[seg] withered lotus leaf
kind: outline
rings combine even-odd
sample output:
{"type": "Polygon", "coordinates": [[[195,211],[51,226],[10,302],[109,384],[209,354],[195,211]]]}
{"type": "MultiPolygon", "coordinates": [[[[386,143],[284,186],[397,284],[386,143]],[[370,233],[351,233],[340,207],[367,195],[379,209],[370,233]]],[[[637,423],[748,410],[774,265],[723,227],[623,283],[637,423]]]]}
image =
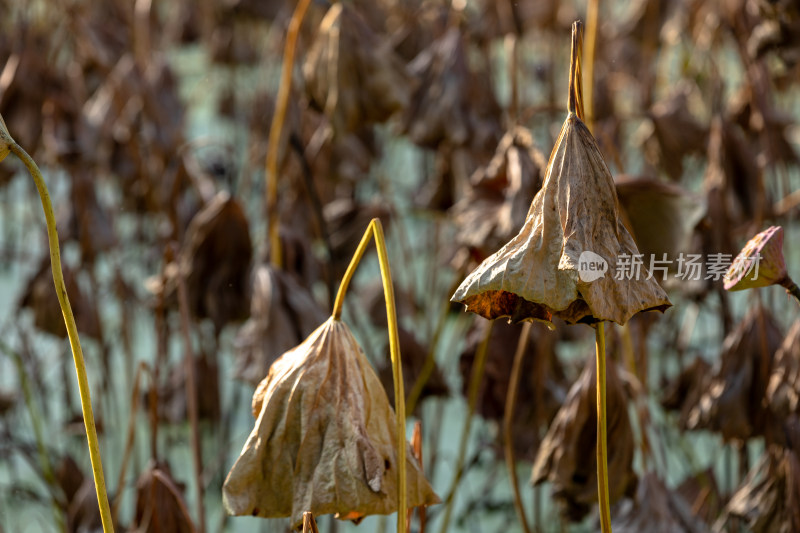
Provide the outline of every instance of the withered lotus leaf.
{"type": "Polygon", "coordinates": [[[319,30],[309,52],[303,70],[306,81],[306,88],[313,103],[325,111],[337,133],[355,132],[371,123],[382,123],[396,112],[406,108],[409,104],[412,79],[406,71],[405,66],[394,53],[388,40],[384,40],[369,27],[358,12],[349,5],[336,2],[332,5],[320,24],[319,30]]]}
{"type": "Polygon", "coordinates": [[[759,306],[751,310],[723,342],[722,352],[702,395],[690,412],[687,423],[688,429],[706,429],[720,432],[725,440],[744,440],[761,434],[770,438],[781,435],[781,430],[777,428],[775,419],[765,405],[764,399],[772,366],[773,355],[779,347],[783,336],[775,318],[766,308],[759,306]]]}
{"type": "MultiPolygon", "coordinates": [[[[389,514],[397,511],[397,461],[395,416],[379,380],[348,327],[343,322],[330,318],[303,342],[275,361],[253,397],[253,411],[256,416],[255,426],[223,486],[223,498],[226,509],[232,514],[265,517],[291,517],[292,528],[301,525],[304,510],[317,515],[336,513],[339,518],[352,519],[371,514],[389,514]]],[[[424,477],[409,447],[407,451],[407,495],[409,507],[432,504],[440,501],[424,477]]]]}
{"type": "Polygon", "coordinates": [[[639,533],[643,531],[655,533],[705,533],[709,531],[707,526],[697,517],[693,515],[690,505],[677,493],[667,488],[663,482],[654,473],[647,473],[639,482],[634,501],[618,509],[618,514],[612,523],[614,531],[618,533],[639,533]]]}
{"type": "MultiPolygon", "coordinates": [[[[545,481],[552,482],[553,496],[565,504],[566,515],[572,520],[580,520],[588,513],[592,505],[598,501],[597,489],[596,446],[597,441],[596,424],[596,360],[591,359],[578,379],[573,385],[540,445],[532,471],[532,482],[537,485],[545,481]]],[[[613,443],[608,450],[608,464],[609,478],[615,481],[609,488],[610,503],[613,504],[624,495],[632,495],[636,487],[637,479],[633,468],[634,440],[628,412],[628,401],[632,395],[632,387],[626,386],[625,377],[621,375],[615,364],[609,362],[607,369],[607,382],[608,442],[613,443]]]]}
{"type": "Polygon", "coordinates": [[[747,525],[749,531],[756,533],[788,533],[800,530],[800,466],[795,450],[771,448],[764,454],[759,462],[752,468],[723,511],[713,528],[715,532],[730,531],[735,523],[741,521],[747,525]]]}
{"type": "Polygon", "coordinates": [[[272,362],[283,353],[300,343],[321,322],[325,320],[325,314],[313,299],[312,295],[289,274],[263,264],[256,268],[253,274],[253,286],[250,307],[250,317],[238,331],[235,341],[235,346],[237,359],[235,373],[237,377],[256,386],[268,371],[272,362]]]}
{"type": "Polygon", "coordinates": [[[639,253],[633,239],[623,224],[611,174],[591,133],[575,113],[569,113],[547,165],[543,187],[535,196],[522,229],[516,236],[469,275],[457,290],[451,300],[466,304],[468,310],[490,319],[507,316],[513,321],[532,319],[550,322],[556,315],[569,323],[593,323],[606,320],[623,324],[639,311],[656,310],[663,311],[671,305],[664,291],[641,264],[638,274],[621,264],[639,253]],[[588,261],[594,262],[602,277],[580,275],[588,266],[588,261]],[[617,280],[618,265],[623,276],[617,280]]]}
{"type": "Polygon", "coordinates": [[[137,480],[137,498],[134,530],[149,533],[173,532],[178,533],[194,533],[196,530],[189,515],[185,500],[182,493],[182,487],[172,478],[168,464],[151,463],[137,480]]]}
{"type": "Polygon", "coordinates": [[[800,414],[800,318],[793,325],[780,347],[776,353],[773,370],[769,380],[767,391],[767,398],[771,410],[781,418],[790,414],[800,414]]]}
{"type": "Polygon", "coordinates": [[[180,270],[185,275],[190,308],[195,317],[202,318],[209,317],[219,330],[228,322],[246,318],[248,314],[247,302],[248,291],[247,282],[252,256],[252,248],[248,221],[242,204],[226,192],[219,192],[194,216],[188,227],[180,259],[180,270]]]}

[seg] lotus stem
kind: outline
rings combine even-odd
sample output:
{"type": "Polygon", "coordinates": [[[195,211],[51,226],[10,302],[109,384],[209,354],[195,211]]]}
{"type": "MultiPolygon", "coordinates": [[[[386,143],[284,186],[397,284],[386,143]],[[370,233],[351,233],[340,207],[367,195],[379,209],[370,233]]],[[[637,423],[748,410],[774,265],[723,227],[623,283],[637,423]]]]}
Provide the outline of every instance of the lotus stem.
{"type": "Polygon", "coordinates": [[[604,322],[600,321],[596,326],[596,364],[597,416],[597,463],[598,497],[601,527],[602,533],[611,533],[610,510],[608,480],[607,447],[607,420],[606,397],[606,363],[604,322]]]}
{"type": "Polygon", "coordinates": [[[55,218],[49,193],[40,170],[34,161],[25,150],[10,138],[4,124],[0,119],[2,126],[0,141],[8,144],[8,149],[23,162],[33,179],[40,197],[46,221],[53,278],[59,304],[64,318],[74,362],[78,383],[81,407],[86,431],[92,469],[104,533],[109,533],[114,531],[103,472],[86,368],[75,320],[66,290],[60,257],[60,250],[55,218]]]}
{"type": "Polygon", "coordinates": [[[303,513],[303,518],[302,533],[319,533],[317,525],[312,513],[308,511],[303,513]]]}
{"type": "Polygon", "coordinates": [[[514,457],[513,436],[512,432],[513,418],[524,356],[526,351],[532,322],[524,322],[514,357],[506,399],[505,410],[503,422],[504,440],[504,455],[513,491],[515,509],[519,520],[525,533],[531,533],[527,520],[521,496],[514,457]]]}
{"type": "Polygon", "coordinates": [[[582,33],[583,25],[581,21],[575,21],[572,26],[572,41],[569,80],[568,101],[568,112],[576,115],[580,120],[584,120],[585,115],[584,111],[583,102],[581,68],[582,33]]]}
{"type": "Polygon", "coordinates": [[[798,304],[800,304],[800,288],[792,279],[787,276],[784,281],[779,284],[786,289],[786,292],[792,296],[797,300],[798,304]]]}
{"type": "Polygon", "coordinates": [[[479,388],[482,381],[491,333],[494,322],[489,322],[485,336],[478,348],[472,366],[468,391],[468,411],[465,423],[462,430],[455,474],[451,483],[446,502],[446,509],[442,524],[440,528],[440,533],[446,533],[448,528],[454,506],[455,493],[463,475],[467,444],[477,400],[479,388]]]}
{"type": "Polygon", "coordinates": [[[375,239],[386,306],[391,361],[392,363],[395,402],[398,463],[398,510],[397,529],[398,533],[406,533],[407,493],[405,411],[405,397],[402,372],[402,363],[399,345],[399,338],[394,294],[391,273],[382,225],[379,219],[373,218],[362,238],[344,275],[337,293],[332,314],[333,320],[340,320],[344,298],[355,271],[372,237],[375,239]]]}
{"type": "Polygon", "coordinates": [[[190,424],[190,441],[192,453],[192,466],[196,484],[195,492],[199,533],[206,533],[205,509],[203,504],[204,496],[202,469],[202,450],[199,426],[197,380],[195,364],[196,360],[193,352],[190,331],[190,323],[188,297],[185,279],[183,275],[179,275],[177,285],[181,335],[184,343],[184,361],[186,376],[184,392],[186,396],[187,408],[190,424]]]}
{"type": "Polygon", "coordinates": [[[294,59],[299,31],[311,0],[299,0],[291,18],[288,29],[281,73],[281,79],[276,100],[275,109],[270,128],[266,161],[266,201],[271,262],[272,266],[278,269],[282,268],[283,262],[279,231],[278,200],[278,164],[281,134],[285,120],[291,88],[294,59]]]}
{"type": "Polygon", "coordinates": [[[594,101],[593,97],[594,79],[594,68],[596,52],[597,31],[599,8],[599,0],[589,0],[587,7],[586,40],[586,45],[584,57],[587,83],[584,102],[585,104],[585,123],[591,132],[594,124],[594,101]]]}
{"type": "Polygon", "coordinates": [[[129,417],[125,447],[117,480],[115,495],[112,504],[112,517],[115,521],[118,515],[119,507],[121,503],[125,479],[129,462],[133,451],[133,447],[135,443],[136,421],[139,403],[139,398],[141,379],[142,374],[146,372],[153,378],[148,365],[145,361],[140,361],[136,368],[134,380],[131,395],[131,406],[129,417]]]}

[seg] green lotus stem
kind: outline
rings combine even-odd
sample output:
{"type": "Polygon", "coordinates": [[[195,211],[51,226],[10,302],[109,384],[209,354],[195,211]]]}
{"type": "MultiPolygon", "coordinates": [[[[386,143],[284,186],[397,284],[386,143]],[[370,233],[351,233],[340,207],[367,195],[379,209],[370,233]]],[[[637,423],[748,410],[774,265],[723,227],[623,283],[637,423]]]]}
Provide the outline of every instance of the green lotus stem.
{"type": "Polygon", "coordinates": [[[476,406],[479,388],[482,381],[491,333],[494,322],[492,320],[488,326],[484,338],[476,351],[475,358],[472,365],[468,395],[468,411],[465,423],[462,430],[455,474],[451,483],[446,502],[446,509],[441,528],[439,533],[446,533],[448,528],[454,506],[455,493],[463,475],[467,444],[472,421],[476,406]]]}
{"type": "Polygon", "coordinates": [[[292,15],[288,28],[281,73],[281,79],[276,99],[275,110],[269,133],[268,146],[266,161],[266,205],[267,209],[271,264],[279,270],[283,265],[283,260],[279,234],[279,221],[277,205],[278,189],[278,163],[281,134],[285,120],[292,83],[292,73],[297,40],[300,28],[306,12],[310,4],[310,0],[299,0],[292,15]]]}
{"type": "Polygon", "coordinates": [[[606,397],[606,363],[604,322],[600,321],[596,326],[596,367],[597,415],[597,463],[598,495],[601,529],[602,533],[611,533],[610,508],[609,498],[607,452],[607,420],[606,397]]]}
{"type": "Polygon", "coordinates": [[[6,149],[19,158],[27,168],[34,181],[40,197],[46,221],[53,278],[57,296],[65,322],[74,362],[78,382],[81,406],[86,431],[92,469],[104,533],[109,533],[114,531],[104,477],[85,363],[74,317],[68,297],[61,265],[59,243],[55,218],[49,193],[40,170],[34,161],[21,146],[12,139],[0,116],[0,161],[6,149]]]}
{"type": "Polygon", "coordinates": [[[342,279],[334,304],[332,315],[333,320],[340,320],[345,295],[357,267],[372,237],[374,237],[377,251],[383,288],[385,297],[391,360],[392,364],[395,402],[398,463],[398,508],[397,533],[406,533],[407,507],[406,439],[405,422],[406,418],[405,399],[395,300],[391,273],[382,225],[379,219],[373,218],[370,223],[361,240],[342,279]]]}
{"type": "Polygon", "coordinates": [[[531,533],[527,520],[521,496],[514,457],[513,436],[512,432],[514,411],[522,369],[522,365],[527,346],[532,323],[527,321],[523,325],[514,357],[506,399],[505,410],[503,422],[504,440],[504,455],[513,491],[515,510],[525,533],[531,533]]]}

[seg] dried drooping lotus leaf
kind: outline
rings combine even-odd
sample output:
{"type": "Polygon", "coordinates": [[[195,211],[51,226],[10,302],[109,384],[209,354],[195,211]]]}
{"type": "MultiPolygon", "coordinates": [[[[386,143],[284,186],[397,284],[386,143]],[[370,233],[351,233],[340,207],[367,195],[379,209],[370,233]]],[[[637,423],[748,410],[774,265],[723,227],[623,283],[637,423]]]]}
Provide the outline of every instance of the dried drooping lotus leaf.
{"type": "Polygon", "coordinates": [[[679,428],[687,429],[691,411],[699,402],[701,397],[707,390],[711,375],[711,365],[700,357],[696,357],[692,363],[683,368],[679,375],[664,387],[661,402],[662,406],[667,410],[674,410],[679,411],[679,428]]]}
{"type": "Polygon", "coordinates": [[[653,124],[653,139],[655,143],[655,159],[652,163],[664,169],[669,177],[675,181],[680,181],[683,176],[683,158],[690,154],[704,154],[707,144],[708,128],[700,124],[690,111],[689,100],[691,89],[687,84],[681,84],[666,98],[654,104],[648,114],[653,124]]]}
{"type": "Polygon", "coordinates": [[[795,321],[775,355],[772,373],[769,379],[766,396],[771,411],[782,418],[792,414],[800,414],[800,319],[795,321]]]}
{"type": "Polygon", "coordinates": [[[247,217],[240,202],[225,192],[220,192],[194,216],[187,230],[180,256],[181,273],[185,276],[190,310],[196,318],[210,318],[218,331],[227,323],[247,318],[248,278],[252,256],[252,248],[247,217]]]}
{"type": "MultiPolygon", "coordinates": [[[[233,514],[266,517],[290,517],[293,528],[301,523],[304,510],[318,515],[335,513],[342,519],[352,519],[371,514],[389,514],[397,511],[397,461],[395,416],[382,386],[348,327],[340,321],[330,318],[299,345],[276,360],[253,396],[253,412],[257,414],[255,425],[238,459],[228,475],[223,488],[223,498],[226,509],[233,514]]],[[[417,465],[409,446],[407,456],[407,494],[409,507],[433,504],[439,501],[417,465]]]]}
{"type": "Polygon", "coordinates": [[[644,531],[655,533],[705,533],[709,531],[707,526],[698,518],[692,514],[692,510],[688,503],[677,493],[667,488],[661,480],[653,473],[647,473],[639,481],[634,501],[626,501],[616,510],[615,517],[612,522],[613,530],[619,533],[640,533],[644,531]]]}
{"type": "Polygon", "coordinates": [[[194,533],[195,529],[189,514],[182,492],[183,488],[173,479],[168,465],[151,463],[137,480],[137,499],[133,530],[144,533],[174,532],[179,533],[194,533]]]}
{"type": "Polygon", "coordinates": [[[706,429],[720,432],[725,440],[744,440],[761,435],[772,441],[782,433],[774,417],[765,404],[764,399],[772,366],[773,355],[780,345],[783,336],[776,320],[766,308],[759,306],[750,311],[731,333],[724,340],[721,353],[705,392],[690,413],[687,425],[688,429],[706,429]]]}
{"type": "Polygon", "coordinates": [[[471,177],[469,191],[452,209],[456,225],[459,229],[456,240],[471,251],[472,255],[484,258],[508,241],[524,223],[530,204],[528,200],[536,194],[541,187],[544,169],[546,164],[542,155],[534,145],[530,131],[518,126],[505,133],[496,149],[495,154],[486,166],[481,166],[471,177]]]}
{"type": "Polygon", "coordinates": [[[686,502],[690,504],[694,515],[698,517],[705,523],[711,523],[720,513],[724,502],[717,483],[713,467],[708,468],[684,479],[676,489],[686,502]]]}
{"type": "Polygon", "coordinates": [[[747,43],[747,51],[752,58],[758,59],[770,52],[775,52],[789,67],[793,67],[800,62],[800,11],[796,2],[789,1],[757,0],[751,3],[758,11],[759,19],[758,23],[753,29],[747,43]]]}
{"type": "Polygon", "coordinates": [[[663,253],[666,257],[673,265],[680,253],[690,249],[692,235],[705,214],[705,206],[702,198],[691,193],[678,185],[650,178],[637,178],[630,176],[621,176],[616,179],[615,185],[620,204],[639,251],[644,255],[644,260],[648,261],[651,256],[658,260],[663,260],[663,253]]]}
{"type": "MultiPolygon", "coordinates": [[[[579,520],[587,514],[594,503],[598,501],[597,489],[596,438],[597,417],[596,406],[596,365],[593,357],[570,390],[561,408],[556,415],[539,449],[532,471],[532,480],[535,485],[550,480],[553,490],[553,496],[564,503],[566,516],[574,520],[579,520]]],[[[636,488],[637,479],[633,469],[634,439],[628,412],[628,403],[631,395],[615,363],[609,362],[607,369],[607,382],[608,442],[613,443],[608,450],[608,478],[615,481],[609,487],[609,496],[611,505],[625,495],[631,496],[636,488]]]]}
{"type": "MultiPolygon", "coordinates": [[[[43,257],[38,270],[29,281],[19,303],[19,307],[31,309],[34,316],[34,325],[40,330],[62,338],[68,338],[63,315],[60,308],[54,285],[49,255],[43,257]]],[[[100,339],[101,328],[98,313],[92,301],[85,296],[76,278],[71,269],[63,267],[64,281],[75,318],[78,331],[95,339],[100,339]]]]}
{"type": "MultiPolygon", "coordinates": [[[[196,401],[198,418],[202,420],[219,421],[221,412],[219,381],[219,368],[216,362],[209,356],[204,353],[194,359],[194,368],[196,387],[196,401]]],[[[186,365],[184,360],[170,368],[166,383],[159,387],[157,408],[159,420],[175,424],[183,423],[189,420],[186,389],[186,365]]],[[[147,406],[150,396],[150,391],[146,391],[143,395],[143,403],[147,406]]]]}
{"type": "Polygon", "coordinates": [[[467,144],[478,146],[493,145],[501,130],[498,118],[501,114],[486,76],[479,75],[470,69],[466,52],[465,39],[458,27],[453,26],[414,59],[408,66],[409,70],[419,81],[404,120],[404,128],[412,141],[419,145],[436,149],[441,144],[456,146],[467,144]]]}
{"type": "MultiPolygon", "coordinates": [[[[542,325],[531,328],[524,358],[512,423],[512,432],[515,457],[528,460],[534,460],[545,431],[564,402],[569,386],[555,351],[555,346],[560,336],[544,331],[542,325]]],[[[477,413],[489,420],[502,421],[505,414],[508,389],[514,356],[523,329],[522,325],[499,321],[492,324],[483,376],[478,394],[477,413]]],[[[481,320],[475,323],[473,328],[467,333],[465,346],[459,358],[459,368],[463,377],[463,393],[467,392],[470,374],[479,344],[483,341],[489,322],[481,320]]],[[[503,444],[498,443],[498,451],[503,444]]]]}
{"type": "Polygon", "coordinates": [[[297,345],[325,319],[326,313],[318,306],[309,292],[295,281],[293,277],[285,272],[266,265],[259,265],[253,273],[253,286],[250,304],[250,317],[238,331],[235,342],[237,360],[235,373],[237,377],[255,386],[260,382],[267,373],[273,361],[283,353],[297,345]]]}
{"type": "Polygon", "coordinates": [[[347,4],[334,3],[324,17],[303,69],[307,90],[313,103],[331,119],[335,133],[355,132],[372,123],[383,123],[395,113],[406,108],[410,100],[411,79],[401,61],[394,54],[388,41],[382,39],[371,30],[357,12],[347,4]]]}
{"type": "Polygon", "coordinates": [[[325,205],[323,213],[331,245],[331,276],[335,279],[339,279],[344,273],[349,264],[352,252],[357,246],[363,234],[363,230],[373,218],[380,218],[385,224],[391,220],[391,211],[385,204],[375,203],[366,204],[350,198],[338,198],[325,205]]]}
{"type": "Polygon", "coordinates": [[[648,279],[646,268],[641,268],[638,274],[625,266],[638,252],[636,245],[622,222],[613,180],[594,139],[582,120],[570,111],[548,162],[543,186],[533,200],[524,225],[518,234],[497,252],[488,258],[463,281],[451,300],[466,304],[468,310],[490,319],[507,316],[513,321],[532,319],[550,322],[555,315],[570,323],[593,323],[606,320],[623,324],[639,311],[656,310],[663,311],[671,305],[665,293],[654,279],[648,279]],[[590,265],[599,270],[589,271],[590,265]],[[621,279],[615,279],[621,271],[621,279]]]}
{"type": "Polygon", "coordinates": [[[800,465],[795,450],[770,448],[750,471],[723,511],[713,528],[715,532],[731,531],[734,524],[743,522],[754,533],[788,533],[800,531],[800,465]]]}
{"type": "Polygon", "coordinates": [[[210,318],[218,332],[228,323],[242,320],[248,316],[249,287],[248,282],[253,252],[246,215],[240,202],[224,191],[218,193],[192,217],[186,232],[179,256],[175,262],[167,266],[164,277],[154,277],[147,280],[146,286],[152,293],[162,293],[166,297],[175,295],[179,276],[185,279],[190,313],[198,319],[210,318]]]}

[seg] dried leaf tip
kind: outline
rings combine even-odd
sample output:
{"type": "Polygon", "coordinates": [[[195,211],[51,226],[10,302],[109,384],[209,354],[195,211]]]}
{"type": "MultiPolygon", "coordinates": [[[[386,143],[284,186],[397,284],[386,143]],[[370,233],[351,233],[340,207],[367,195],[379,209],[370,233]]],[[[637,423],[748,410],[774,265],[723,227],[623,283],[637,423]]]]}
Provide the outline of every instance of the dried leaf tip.
{"type": "Polygon", "coordinates": [[[575,114],[582,122],[584,119],[583,96],[581,66],[581,61],[583,41],[583,24],[579,19],[572,24],[572,39],[569,78],[568,113],[575,114]]]}

